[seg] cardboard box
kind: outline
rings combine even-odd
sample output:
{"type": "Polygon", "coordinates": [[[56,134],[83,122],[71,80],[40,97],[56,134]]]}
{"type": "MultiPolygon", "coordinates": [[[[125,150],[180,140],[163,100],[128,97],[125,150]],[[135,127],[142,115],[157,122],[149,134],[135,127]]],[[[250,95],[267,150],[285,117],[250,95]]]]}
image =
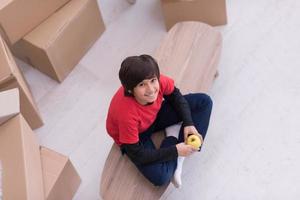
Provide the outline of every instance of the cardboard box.
{"type": "Polygon", "coordinates": [[[9,45],[13,44],[20,39],[43,21],[52,14],[59,8],[70,0],[9,0],[2,0],[0,3],[0,30],[1,34],[8,43],[9,45]]]}
{"type": "Polygon", "coordinates": [[[47,75],[60,82],[62,82],[76,65],[105,29],[98,5],[96,0],[72,0],[22,39],[13,46],[13,53],[22,60],[28,63],[47,75]]]}
{"type": "Polygon", "coordinates": [[[42,165],[44,184],[45,195],[47,200],[71,200],[75,194],[80,184],[81,180],[74,167],[70,161],[67,157],[45,147],[41,147],[40,151],[41,155],[42,165]]]}
{"type": "Polygon", "coordinates": [[[9,119],[14,116],[20,112],[19,93],[18,89],[16,88],[14,89],[9,90],[2,92],[0,92],[0,125],[5,122],[9,119]]]}
{"type": "Polygon", "coordinates": [[[43,125],[43,123],[37,107],[27,84],[21,72],[18,68],[4,40],[0,36],[0,91],[2,91],[14,88],[18,88],[20,93],[20,106],[21,112],[24,117],[27,121],[31,127],[33,129],[37,128],[43,125]]]}
{"type": "Polygon", "coordinates": [[[165,22],[167,30],[168,30],[174,25],[178,22],[185,21],[200,21],[208,24],[214,26],[223,25],[227,23],[226,6],[226,0],[161,0],[162,10],[165,18],[165,22]]]}
{"type": "Polygon", "coordinates": [[[2,163],[3,199],[12,200],[43,200],[44,198],[43,180],[39,146],[35,135],[21,114],[19,114],[0,126],[0,159],[2,163]]]}

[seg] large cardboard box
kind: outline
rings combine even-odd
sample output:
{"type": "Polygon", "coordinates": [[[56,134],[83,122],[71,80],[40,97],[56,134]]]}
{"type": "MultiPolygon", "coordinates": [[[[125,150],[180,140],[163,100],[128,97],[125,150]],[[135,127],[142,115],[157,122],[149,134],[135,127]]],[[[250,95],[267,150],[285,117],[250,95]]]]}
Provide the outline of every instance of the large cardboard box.
{"type": "Polygon", "coordinates": [[[52,150],[44,147],[41,147],[40,151],[41,155],[44,184],[45,195],[47,200],[71,200],[75,194],[80,184],[81,180],[74,167],[70,161],[67,157],[52,150]]]}
{"type": "Polygon", "coordinates": [[[9,44],[13,44],[20,39],[43,21],[53,13],[59,8],[70,0],[0,0],[0,30],[1,34],[9,44]]]}
{"type": "Polygon", "coordinates": [[[39,146],[35,135],[21,114],[19,114],[0,126],[0,159],[2,163],[3,199],[12,200],[43,200],[44,198],[43,180],[39,146]]]}
{"type": "Polygon", "coordinates": [[[184,21],[200,21],[208,24],[214,26],[227,24],[226,4],[226,0],[161,0],[162,10],[165,18],[165,22],[167,30],[168,30],[174,25],[179,22],[184,21]]]}
{"type": "Polygon", "coordinates": [[[21,72],[18,68],[4,40],[0,36],[0,91],[2,91],[14,88],[18,88],[20,93],[20,106],[21,112],[24,117],[27,121],[31,127],[33,129],[37,128],[43,125],[42,119],[39,113],[38,109],[34,100],[27,84],[21,72]]]}
{"type": "Polygon", "coordinates": [[[101,34],[105,28],[99,9],[98,5],[96,0],[72,0],[40,25],[13,46],[13,53],[18,57],[59,82],[62,82],[65,78],[78,63],[83,56],[93,44],[101,34]]]}
{"type": "Polygon", "coordinates": [[[5,122],[9,119],[14,116],[20,112],[19,93],[18,89],[16,88],[14,89],[9,90],[1,92],[0,93],[0,125],[5,122]]]}

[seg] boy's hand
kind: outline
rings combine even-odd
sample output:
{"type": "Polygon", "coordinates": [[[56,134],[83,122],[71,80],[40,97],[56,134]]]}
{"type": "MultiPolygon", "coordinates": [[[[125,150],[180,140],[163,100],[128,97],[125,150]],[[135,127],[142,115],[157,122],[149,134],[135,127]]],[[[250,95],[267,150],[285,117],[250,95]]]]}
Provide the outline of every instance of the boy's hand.
{"type": "Polygon", "coordinates": [[[193,146],[185,144],[186,143],[178,143],[176,146],[178,154],[178,156],[183,156],[185,157],[190,155],[194,152],[198,150],[198,149],[193,147],[193,146]]]}
{"type": "Polygon", "coordinates": [[[189,134],[194,134],[198,136],[201,140],[203,143],[203,138],[201,134],[199,134],[196,128],[194,127],[196,126],[186,126],[183,131],[184,133],[184,140],[185,142],[189,134]]]}

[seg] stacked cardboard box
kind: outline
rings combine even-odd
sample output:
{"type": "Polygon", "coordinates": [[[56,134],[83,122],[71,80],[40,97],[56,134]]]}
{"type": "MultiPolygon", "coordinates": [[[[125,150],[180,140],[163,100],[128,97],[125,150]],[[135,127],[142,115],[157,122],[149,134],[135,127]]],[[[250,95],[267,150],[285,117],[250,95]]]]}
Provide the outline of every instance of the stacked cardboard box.
{"type": "Polygon", "coordinates": [[[0,160],[2,161],[3,189],[3,198],[6,199],[39,200],[44,199],[44,195],[42,171],[39,147],[37,140],[33,132],[21,114],[18,115],[10,119],[0,126],[0,160]]]}
{"type": "Polygon", "coordinates": [[[18,57],[59,82],[62,82],[77,64],[83,56],[102,33],[105,28],[99,9],[98,5],[96,0],[72,0],[60,9],[13,46],[13,53],[18,57]]]}
{"type": "Polygon", "coordinates": [[[29,88],[21,72],[17,66],[3,37],[18,56],[58,81],[62,81],[70,72],[105,29],[98,5],[96,0],[14,0],[0,0],[0,39],[0,92],[0,128],[0,153],[1,173],[0,198],[6,199],[39,200],[45,199],[50,200],[59,200],[72,199],[80,184],[81,180],[69,158],[44,147],[40,147],[32,129],[40,127],[43,123],[29,88]]]}
{"type": "Polygon", "coordinates": [[[33,129],[37,128],[43,125],[43,122],[35,102],[30,91],[28,86],[21,72],[18,68],[4,40],[0,36],[0,92],[5,90],[14,88],[18,88],[20,92],[20,109],[22,114],[27,121],[31,127],[33,129]]]}
{"type": "Polygon", "coordinates": [[[1,34],[9,44],[13,44],[20,39],[43,21],[53,13],[59,8],[70,0],[25,0],[2,0],[0,3],[0,30],[1,34]]]}
{"type": "Polygon", "coordinates": [[[214,26],[227,24],[226,5],[226,0],[161,0],[162,9],[165,18],[165,22],[167,30],[168,30],[174,25],[178,22],[185,21],[200,21],[208,24],[214,26]]]}
{"type": "Polygon", "coordinates": [[[2,123],[0,123],[0,143],[1,181],[1,189],[0,198],[3,194],[3,199],[41,200],[45,199],[50,200],[59,200],[72,199],[78,188],[81,182],[80,178],[68,157],[62,155],[44,147],[40,147],[36,138],[32,130],[26,121],[20,113],[18,113],[19,103],[19,97],[17,89],[5,91],[0,93],[0,118],[2,123]]]}
{"type": "Polygon", "coordinates": [[[80,178],[70,160],[65,156],[44,147],[40,149],[34,134],[20,113],[0,126],[0,159],[2,164],[3,186],[3,199],[37,200],[47,199],[48,200],[59,200],[72,199],[76,192],[81,182],[80,178]]]}
{"type": "Polygon", "coordinates": [[[20,108],[18,90],[16,89],[0,92],[0,119],[4,119],[0,125],[0,159],[2,163],[2,176],[3,199],[23,199],[27,200],[44,199],[44,194],[42,172],[41,161],[39,151],[39,146],[36,138],[32,130],[22,115],[18,112],[20,108]],[[5,113],[1,111],[5,109],[5,113]]]}
{"type": "Polygon", "coordinates": [[[41,155],[42,162],[42,166],[44,181],[44,185],[45,195],[47,200],[66,200],[72,199],[78,188],[80,184],[81,180],[74,167],[70,161],[69,158],[45,147],[41,147],[40,151],[41,155]]]}

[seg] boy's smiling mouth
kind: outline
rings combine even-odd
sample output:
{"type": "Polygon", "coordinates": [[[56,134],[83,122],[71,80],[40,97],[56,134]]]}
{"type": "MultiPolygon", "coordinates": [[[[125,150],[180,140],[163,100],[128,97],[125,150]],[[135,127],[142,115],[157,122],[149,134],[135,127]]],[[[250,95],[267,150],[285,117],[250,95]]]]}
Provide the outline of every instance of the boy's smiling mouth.
{"type": "Polygon", "coordinates": [[[157,91],[154,92],[150,94],[145,94],[144,96],[151,98],[152,98],[156,97],[157,93],[157,91]]]}

